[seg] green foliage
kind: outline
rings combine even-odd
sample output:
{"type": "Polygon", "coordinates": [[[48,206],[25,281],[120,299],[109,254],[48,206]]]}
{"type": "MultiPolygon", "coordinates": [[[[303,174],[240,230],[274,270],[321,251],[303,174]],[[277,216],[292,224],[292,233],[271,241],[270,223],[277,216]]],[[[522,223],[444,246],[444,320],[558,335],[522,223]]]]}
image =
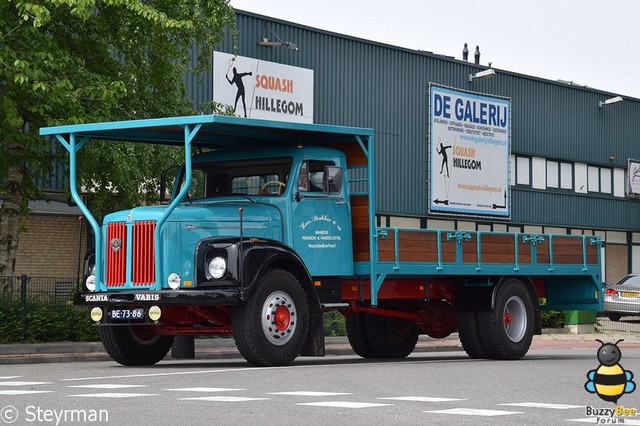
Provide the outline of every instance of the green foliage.
{"type": "MultiPolygon", "coordinates": [[[[44,302],[36,300],[28,300],[26,308],[26,337],[24,343],[34,343],[58,341],[99,341],[98,329],[92,325],[87,309],[75,308],[69,304],[44,302]]],[[[22,317],[22,309],[18,300],[6,297],[0,297],[0,344],[22,342],[21,337],[23,328],[22,317]]]]}
{"type": "MultiPolygon", "coordinates": [[[[564,312],[560,311],[550,310],[544,311],[544,309],[541,313],[541,320],[543,328],[564,328],[564,312]]],[[[541,298],[539,301],[540,306],[546,305],[546,298],[541,298]]]]}
{"type": "MultiPolygon", "coordinates": [[[[185,73],[197,74],[211,67],[211,52],[222,40],[227,28],[233,28],[235,16],[228,0],[5,0],[0,2],[0,139],[0,197],[8,189],[3,185],[10,170],[28,167],[25,176],[10,184],[20,186],[22,213],[26,212],[27,202],[37,196],[36,173],[46,175],[52,163],[66,154],[65,150],[52,150],[51,145],[38,135],[39,128],[56,125],[182,115],[195,112],[185,94],[185,73]],[[198,58],[189,57],[194,45],[198,58]]],[[[79,184],[97,190],[94,207],[99,211],[144,203],[146,189],[158,187],[156,178],[172,158],[160,148],[138,147],[115,147],[114,143],[99,143],[92,141],[83,148],[79,184]]]]}
{"type": "Polygon", "coordinates": [[[545,328],[564,328],[564,312],[560,311],[541,311],[542,327],[545,328]]]}
{"type": "Polygon", "coordinates": [[[342,314],[336,311],[325,312],[323,317],[324,321],[324,330],[325,336],[331,337],[336,336],[346,336],[345,318],[342,314]]]}

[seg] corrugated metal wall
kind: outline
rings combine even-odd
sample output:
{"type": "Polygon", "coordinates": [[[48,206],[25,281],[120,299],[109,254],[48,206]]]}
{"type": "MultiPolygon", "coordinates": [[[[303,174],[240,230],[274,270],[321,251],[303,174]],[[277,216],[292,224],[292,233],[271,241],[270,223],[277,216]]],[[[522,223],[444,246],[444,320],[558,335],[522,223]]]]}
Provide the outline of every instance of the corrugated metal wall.
{"type": "MultiPolygon", "coordinates": [[[[427,217],[427,179],[428,89],[431,82],[462,89],[508,97],[512,99],[512,153],[626,168],[626,158],[640,158],[640,145],[637,135],[640,102],[627,99],[623,104],[599,109],[598,102],[610,98],[612,94],[539,79],[499,70],[496,78],[468,81],[468,75],[484,68],[447,57],[380,44],[305,27],[244,12],[237,12],[239,55],[313,69],[315,83],[314,122],[375,128],[377,138],[377,201],[380,213],[427,217]],[[263,37],[296,43],[300,50],[260,47],[257,43],[263,37]]],[[[636,230],[640,227],[637,201],[561,193],[522,190],[514,188],[512,192],[512,221],[516,223],[636,230]]],[[[189,93],[197,106],[212,99],[212,75],[206,75],[200,83],[188,77],[189,93]]],[[[220,51],[232,52],[232,42],[228,37],[220,51]]]]}

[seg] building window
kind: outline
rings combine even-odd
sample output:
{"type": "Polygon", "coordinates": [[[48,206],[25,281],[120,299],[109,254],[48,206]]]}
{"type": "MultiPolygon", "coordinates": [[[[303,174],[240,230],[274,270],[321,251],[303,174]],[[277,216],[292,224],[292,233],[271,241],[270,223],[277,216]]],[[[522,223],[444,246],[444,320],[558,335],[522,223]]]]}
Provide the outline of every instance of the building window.
{"type": "Polygon", "coordinates": [[[546,165],[546,172],[547,174],[546,179],[547,187],[552,188],[559,188],[559,172],[558,174],[559,166],[559,162],[547,160],[546,165]]]}
{"type": "Polygon", "coordinates": [[[560,164],[560,188],[563,189],[569,190],[573,189],[573,168],[571,163],[564,163],[564,162],[560,164]]]}
{"type": "Polygon", "coordinates": [[[526,157],[516,156],[516,185],[530,185],[530,158],[526,157]]]}

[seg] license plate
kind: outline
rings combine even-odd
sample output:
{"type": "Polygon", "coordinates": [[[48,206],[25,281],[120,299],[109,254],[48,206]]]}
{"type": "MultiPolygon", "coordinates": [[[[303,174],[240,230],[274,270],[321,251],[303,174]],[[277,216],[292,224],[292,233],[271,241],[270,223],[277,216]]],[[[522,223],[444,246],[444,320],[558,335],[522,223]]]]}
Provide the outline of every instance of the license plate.
{"type": "Polygon", "coordinates": [[[638,293],[636,292],[622,292],[622,297],[632,298],[636,298],[638,297],[638,293]]]}
{"type": "Polygon", "coordinates": [[[144,308],[114,308],[109,311],[109,317],[112,322],[125,321],[140,321],[144,320],[145,316],[145,312],[144,308]]]}

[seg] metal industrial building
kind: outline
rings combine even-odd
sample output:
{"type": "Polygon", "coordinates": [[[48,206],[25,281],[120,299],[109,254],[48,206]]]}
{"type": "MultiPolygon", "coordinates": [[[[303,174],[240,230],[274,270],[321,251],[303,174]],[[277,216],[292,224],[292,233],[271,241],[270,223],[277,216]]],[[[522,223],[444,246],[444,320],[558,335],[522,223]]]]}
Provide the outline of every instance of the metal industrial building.
{"type": "MultiPolygon", "coordinates": [[[[637,135],[640,101],[617,94],[557,81],[552,81],[497,69],[493,78],[469,78],[489,67],[473,63],[473,44],[470,62],[425,51],[411,50],[333,33],[242,11],[237,11],[238,51],[234,51],[230,34],[218,51],[313,70],[313,122],[372,128],[376,131],[379,224],[385,226],[445,229],[511,231],[526,233],[542,232],[599,236],[606,243],[603,250],[605,264],[604,279],[609,283],[629,272],[640,272],[640,241],[639,200],[628,194],[628,160],[640,158],[640,145],[637,135]],[[431,83],[455,89],[509,98],[511,107],[510,217],[504,219],[478,216],[430,214],[429,209],[429,91],[431,83]],[[622,103],[602,104],[620,95],[625,98],[622,103]]],[[[212,99],[214,73],[200,78],[187,77],[188,92],[197,110],[212,99]]],[[[34,268],[28,261],[30,233],[36,247],[39,233],[32,218],[21,238],[16,273],[27,273],[34,268]]],[[[78,212],[42,208],[35,217],[67,218],[69,230],[78,228],[78,212]]],[[[64,179],[61,169],[50,186],[62,188],[64,179]]],[[[67,232],[69,245],[76,246],[79,234],[67,232]]],[[[213,73],[225,72],[214,68],[213,73]]]]}
{"type": "MultiPolygon", "coordinates": [[[[376,131],[378,167],[376,173],[379,191],[377,198],[380,224],[384,226],[415,227],[443,229],[511,231],[527,233],[543,232],[600,236],[604,242],[605,280],[611,282],[627,272],[640,272],[640,240],[639,201],[627,194],[629,159],[640,158],[640,145],[637,134],[640,100],[624,97],[624,103],[601,104],[619,95],[565,82],[547,80],[498,69],[493,79],[469,78],[489,67],[475,64],[473,56],[467,61],[423,51],[411,50],[333,33],[243,11],[237,11],[238,50],[234,53],[229,35],[219,51],[314,70],[314,122],[372,128],[376,131]],[[428,211],[428,178],[429,88],[431,83],[468,91],[501,96],[511,99],[511,217],[507,220],[479,217],[434,215],[428,211]]],[[[212,99],[212,74],[202,80],[189,80],[189,93],[197,106],[212,99]]]]}

